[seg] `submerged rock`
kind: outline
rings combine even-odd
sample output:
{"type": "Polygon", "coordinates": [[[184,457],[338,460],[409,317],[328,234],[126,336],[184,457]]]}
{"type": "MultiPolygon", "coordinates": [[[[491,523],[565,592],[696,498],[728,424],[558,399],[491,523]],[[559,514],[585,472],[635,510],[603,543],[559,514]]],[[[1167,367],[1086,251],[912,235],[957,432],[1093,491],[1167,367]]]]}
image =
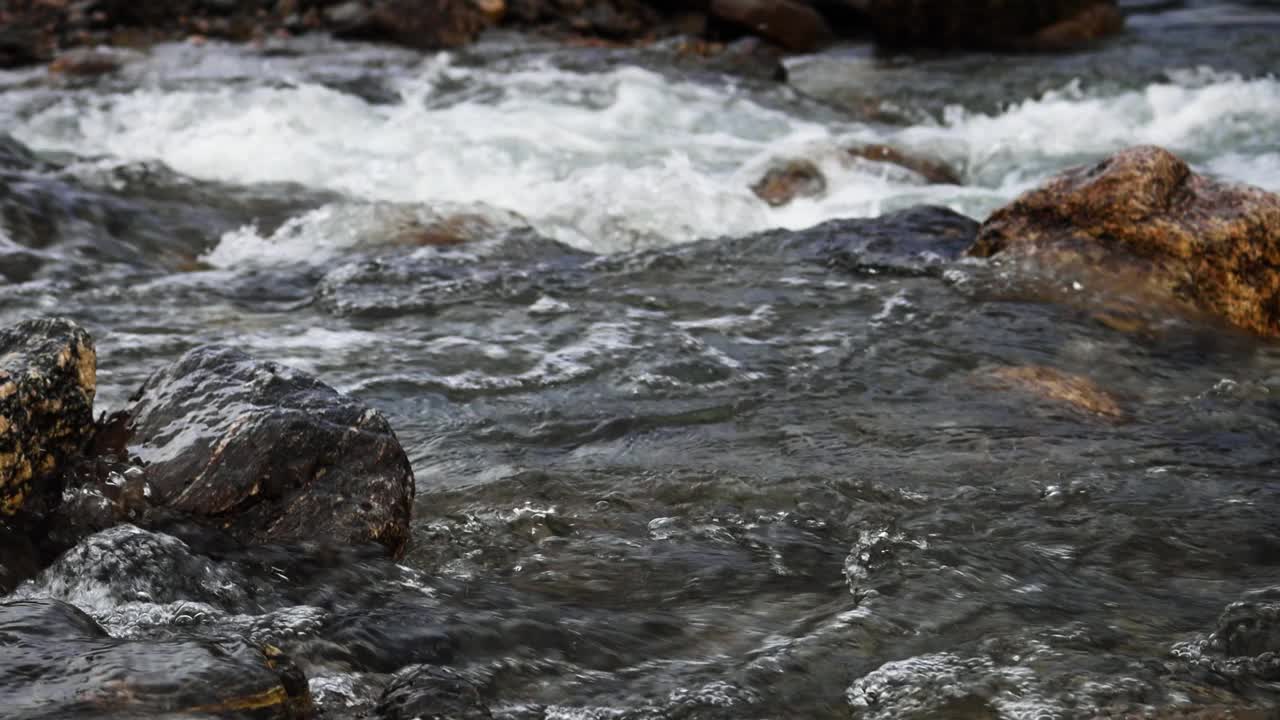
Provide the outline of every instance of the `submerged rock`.
{"type": "Polygon", "coordinates": [[[92,411],[96,385],[96,355],[94,345],[87,332],[73,322],[63,319],[28,320],[0,332],[0,515],[12,515],[24,505],[35,489],[57,496],[57,488],[41,488],[42,484],[52,479],[65,461],[88,441],[94,430],[92,411]]]}
{"type": "Polygon", "coordinates": [[[382,695],[377,708],[378,717],[388,720],[487,720],[493,717],[483,701],[478,688],[464,677],[450,669],[429,665],[417,665],[396,674],[382,695]]]}
{"type": "Polygon", "coordinates": [[[1098,273],[1105,277],[1122,278],[1132,294],[1161,298],[1214,314],[1241,328],[1266,336],[1280,336],[1280,195],[1247,186],[1224,183],[1193,173],[1184,161],[1161,148],[1146,146],[1127,149],[1096,165],[1070,169],[997,211],[984,224],[969,254],[982,257],[1032,258],[1041,265],[1098,273]]]}
{"type": "Polygon", "coordinates": [[[987,384],[1014,389],[1065,405],[1083,413],[1117,420],[1125,415],[1121,406],[1114,396],[1086,377],[1071,374],[1043,366],[1018,366],[994,369],[984,375],[982,381],[987,384]]]}
{"type": "Polygon", "coordinates": [[[1038,51],[1064,50],[1119,32],[1123,26],[1123,16],[1113,0],[1041,0],[1036,2],[997,0],[848,0],[849,5],[866,15],[878,41],[888,45],[1038,51]]]}
{"type": "Polygon", "coordinates": [[[800,197],[816,197],[825,193],[827,186],[826,178],[815,164],[806,160],[791,160],[771,166],[761,179],[750,187],[756,196],[775,207],[785,205],[800,197]]]}
{"type": "Polygon", "coordinates": [[[235,348],[202,346],[148,379],[128,410],[133,431],[131,451],[142,458],[153,505],[178,511],[222,528],[245,542],[335,541],[349,543],[377,542],[399,555],[406,542],[415,483],[408,459],[385,418],[378,412],[338,392],[309,375],[276,363],[256,361],[235,348]]]}
{"type": "Polygon", "coordinates": [[[182,715],[250,717],[277,720],[298,720],[312,715],[307,681],[292,663],[274,648],[258,649],[238,639],[139,641],[112,638],[91,617],[71,605],[55,601],[24,601],[0,604],[0,642],[6,649],[0,656],[0,705],[10,720],[47,720],[72,717],[119,718],[173,717],[182,715]]]}

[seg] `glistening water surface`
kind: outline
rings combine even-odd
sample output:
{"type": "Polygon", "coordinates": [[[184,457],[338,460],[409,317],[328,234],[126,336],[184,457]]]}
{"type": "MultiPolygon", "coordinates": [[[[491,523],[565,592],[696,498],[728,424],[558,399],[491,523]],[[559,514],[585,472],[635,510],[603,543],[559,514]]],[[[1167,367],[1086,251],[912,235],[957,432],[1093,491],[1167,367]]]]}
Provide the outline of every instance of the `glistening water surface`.
{"type": "Polygon", "coordinates": [[[498,718],[1065,718],[1106,716],[1187,703],[1274,706],[1280,672],[1208,638],[1229,604],[1273,613],[1280,583],[1280,474],[1274,447],[1280,416],[1280,349],[1207,323],[1172,319],[1132,333],[1100,321],[1075,277],[1019,277],[1013,269],[957,258],[973,225],[941,210],[899,211],[926,202],[980,218],[1056,171],[1138,142],[1168,146],[1203,172],[1280,191],[1280,14],[1266,4],[1148,3],[1124,36],[1091,51],[1055,57],[879,56],[859,46],[791,60],[787,85],[692,71],[654,51],[565,49],[500,37],[470,51],[431,57],[311,39],[272,49],[163,46],[95,83],[51,81],[42,71],[0,74],[0,321],[57,313],[85,323],[99,344],[99,406],[118,409],[151,371],[198,344],[222,341],[304,369],[386,412],[411,458],[418,483],[412,547],[400,566],[362,555],[289,553],[212,558],[170,536],[123,527],[93,538],[17,595],[68,599],[131,638],[229,632],[281,645],[304,667],[325,718],[367,714],[391,673],[414,663],[447,662],[481,686],[498,718]],[[1093,414],[990,381],[1007,366],[1045,366],[1087,377],[1115,398],[1117,413],[1093,414]],[[827,194],[771,209],[748,189],[773,158],[811,158],[828,176],[827,194]],[[941,157],[962,171],[963,186],[929,186],[907,171],[843,159],[840,147],[876,141],[941,157]],[[473,240],[447,248],[421,245],[422,230],[443,220],[473,240]]]}

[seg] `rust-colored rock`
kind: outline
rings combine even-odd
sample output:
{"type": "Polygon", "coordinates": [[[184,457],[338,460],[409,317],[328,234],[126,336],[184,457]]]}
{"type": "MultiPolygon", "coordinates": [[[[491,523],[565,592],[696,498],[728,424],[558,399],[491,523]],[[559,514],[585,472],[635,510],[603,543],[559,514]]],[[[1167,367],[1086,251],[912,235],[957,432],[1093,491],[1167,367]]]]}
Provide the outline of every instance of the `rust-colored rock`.
{"type": "Polygon", "coordinates": [[[833,37],[832,32],[822,15],[806,4],[789,0],[711,0],[710,11],[712,15],[740,26],[791,51],[806,52],[816,50],[830,43],[833,37]]]}
{"type": "Polygon", "coordinates": [[[867,16],[878,41],[888,45],[1035,51],[1065,50],[1119,32],[1123,26],[1123,16],[1113,0],[848,0],[849,4],[867,16]]]}
{"type": "Polygon", "coordinates": [[[770,205],[775,207],[785,205],[799,197],[813,197],[821,195],[826,191],[827,181],[817,166],[806,160],[792,160],[772,165],[760,180],[750,187],[756,195],[770,205]]]}
{"type": "Polygon", "coordinates": [[[134,432],[129,452],[142,458],[153,504],[223,529],[246,543],[313,541],[348,543],[379,543],[398,555],[406,544],[415,483],[408,459],[384,416],[301,372],[275,363],[256,361],[235,349],[201,346],[150,378],[127,410],[134,432]]]}
{"type": "Polygon", "coordinates": [[[871,161],[896,165],[921,175],[929,184],[961,184],[961,179],[958,173],[944,162],[929,158],[910,154],[889,146],[877,144],[869,144],[848,149],[847,154],[852,158],[858,158],[871,161]]]}
{"type": "Polygon", "coordinates": [[[1117,399],[1088,378],[1066,373],[1046,366],[1017,366],[998,368],[987,372],[982,380],[985,384],[1014,389],[1066,405],[1086,414],[1112,419],[1122,418],[1124,413],[1117,399]]]}
{"type": "Polygon", "coordinates": [[[93,342],[86,331],[71,321],[62,319],[28,320],[0,332],[0,516],[16,514],[35,490],[56,495],[56,488],[43,487],[45,483],[55,477],[60,467],[84,445],[92,435],[94,427],[92,409],[96,386],[96,355],[93,342]]]}
{"type": "Polygon", "coordinates": [[[1099,274],[1107,283],[1123,277],[1134,294],[1147,298],[1166,298],[1173,303],[1216,315],[1239,327],[1266,336],[1280,336],[1280,195],[1248,186],[1225,183],[1194,174],[1183,160],[1158,147],[1142,146],[1123,151],[1094,166],[1070,169],[992,214],[984,224],[969,254],[977,256],[1033,257],[1038,264],[1099,274]]]}

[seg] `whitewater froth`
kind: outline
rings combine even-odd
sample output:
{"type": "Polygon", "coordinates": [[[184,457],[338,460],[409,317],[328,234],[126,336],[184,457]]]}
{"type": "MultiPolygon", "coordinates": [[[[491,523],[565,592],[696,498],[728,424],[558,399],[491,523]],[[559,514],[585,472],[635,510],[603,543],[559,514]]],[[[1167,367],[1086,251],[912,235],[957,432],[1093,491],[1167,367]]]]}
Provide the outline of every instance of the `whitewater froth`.
{"type": "MultiPolygon", "coordinates": [[[[514,72],[463,66],[440,54],[389,82],[402,101],[379,105],[311,81],[154,85],[114,96],[83,94],[6,117],[17,138],[37,148],[109,156],[119,161],[159,161],[195,178],[236,183],[291,182],[344,194],[355,203],[389,203],[427,208],[483,205],[513,212],[545,235],[587,250],[610,252],[781,227],[800,228],[837,217],[871,216],[919,203],[939,203],[979,218],[1062,167],[1089,161],[1131,144],[1156,143],[1183,154],[1202,170],[1280,190],[1280,82],[1199,71],[1173,74],[1142,89],[1106,95],[1075,83],[988,115],[952,106],[941,119],[906,127],[850,121],[820,121],[773,107],[737,84],[701,85],[635,67],[580,74],[535,61],[514,72]],[[777,158],[809,158],[822,169],[829,183],[826,194],[773,209],[752,195],[750,185],[777,158]],[[961,170],[965,186],[928,186],[919,178],[877,164],[850,163],[840,149],[864,142],[886,143],[939,157],[961,170]]],[[[224,268],[252,258],[267,262],[307,258],[317,246],[246,228],[228,235],[207,257],[224,268]]],[[[321,241],[322,257],[363,241],[345,235],[321,241]]],[[[292,235],[308,238],[316,217],[305,217],[292,235]]],[[[347,235],[368,222],[343,224],[347,235]]]]}

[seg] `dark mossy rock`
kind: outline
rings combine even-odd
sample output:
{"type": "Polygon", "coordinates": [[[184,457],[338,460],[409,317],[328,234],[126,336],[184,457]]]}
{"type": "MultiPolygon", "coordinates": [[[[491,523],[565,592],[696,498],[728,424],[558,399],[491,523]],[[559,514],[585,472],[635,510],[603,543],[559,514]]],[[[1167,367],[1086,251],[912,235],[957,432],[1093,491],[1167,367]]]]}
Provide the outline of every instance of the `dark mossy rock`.
{"type": "Polygon", "coordinates": [[[848,5],[866,15],[878,42],[894,46],[1040,51],[1065,50],[1119,32],[1123,26],[1123,16],[1113,0],[847,0],[848,5]]]}
{"type": "Polygon", "coordinates": [[[273,362],[260,362],[231,347],[199,347],[148,379],[127,410],[133,434],[129,451],[144,460],[151,505],[180,513],[225,530],[246,543],[315,541],[345,543],[379,543],[398,555],[406,544],[415,483],[408,459],[384,416],[304,373],[273,362]]]}
{"type": "Polygon", "coordinates": [[[1142,298],[1144,303],[1162,303],[1216,315],[1241,328],[1266,336],[1280,336],[1280,195],[1252,187],[1221,182],[1193,173],[1184,161],[1159,147],[1144,146],[1127,149],[1093,166],[1069,169],[990,215],[969,254],[984,257],[996,256],[1030,260],[1039,265],[1098,278],[1094,286],[1125,287],[1125,292],[1142,298]]]}
{"type": "Polygon", "coordinates": [[[381,697],[376,711],[378,717],[385,720],[490,720],[492,716],[477,687],[456,671],[431,665],[421,665],[406,669],[395,675],[381,697]]]}
{"type": "Polygon", "coordinates": [[[56,498],[60,488],[54,487],[60,467],[87,443],[94,431],[92,411],[96,385],[96,355],[93,342],[86,331],[71,321],[63,319],[27,320],[0,332],[0,515],[12,516],[34,495],[56,498]]]}
{"type": "Polygon", "coordinates": [[[239,640],[125,640],[110,637],[92,618],[71,605],[56,601],[19,601],[0,605],[0,705],[7,720],[65,720],[71,718],[96,718],[110,720],[199,716],[275,720],[300,720],[311,716],[311,700],[305,679],[289,660],[273,648],[259,649],[239,640]]]}

